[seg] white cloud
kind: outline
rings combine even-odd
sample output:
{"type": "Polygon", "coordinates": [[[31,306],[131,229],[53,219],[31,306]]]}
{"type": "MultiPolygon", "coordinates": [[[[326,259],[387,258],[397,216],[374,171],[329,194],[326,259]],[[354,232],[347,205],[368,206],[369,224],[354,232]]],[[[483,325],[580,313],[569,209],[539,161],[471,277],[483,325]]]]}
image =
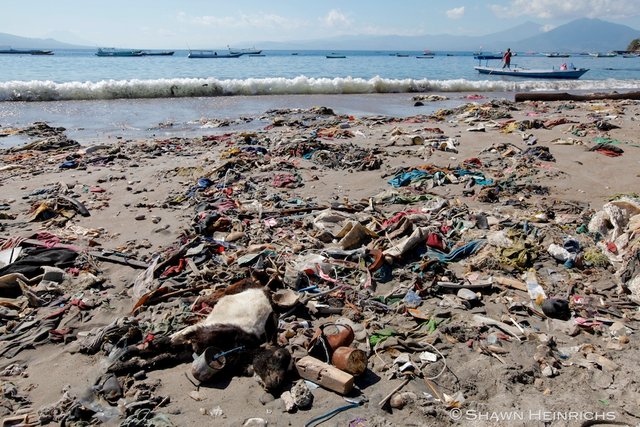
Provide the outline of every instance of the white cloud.
{"type": "Polygon", "coordinates": [[[613,19],[640,15],[640,9],[638,6],[638,0],[564,0],[560,1],[556,0],[510,0],[506,6],[493,4],[489,7],[497,16],[504,17],[530,16],[543,19],[567,19],[587,17],[594,18],[613,19]]]}
{"type": "Polygon", "coordinates": [[[331,27],[346,27],[351,25],[352,21],[344,14],[340,11],[335,9],[331,9],[325,17],[321,18],[321,20],[326,26],[331,27]]]}
{"type": "Polygon", "coordinates": [[[462,7],[454,8],[446,11],[446,15],[451,19],[459,19],[463,17],[465,13],[465,8],[463,5],[462,7]]]}
{"type": "Polygon", "coordinates": [[[548,32],[556,28],[557,26],[549,24],[545,25],[541,28],[542,33],[543,32],[548,32]]]}

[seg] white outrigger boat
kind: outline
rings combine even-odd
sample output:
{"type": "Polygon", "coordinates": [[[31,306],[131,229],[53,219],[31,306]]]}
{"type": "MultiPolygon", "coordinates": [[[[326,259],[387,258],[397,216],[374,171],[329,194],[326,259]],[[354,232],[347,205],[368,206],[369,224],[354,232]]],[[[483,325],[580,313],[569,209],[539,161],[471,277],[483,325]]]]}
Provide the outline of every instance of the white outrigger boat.
{"type": "Polygon", "coordinates": [[[500,76],[510,76],[528,78],[564,79],[578,79],[590,69],[583,68],[553,69],[536,69],[514,68],[498,68],[483,66],[476,66],[475,69],[481,74],[500,76]]]}

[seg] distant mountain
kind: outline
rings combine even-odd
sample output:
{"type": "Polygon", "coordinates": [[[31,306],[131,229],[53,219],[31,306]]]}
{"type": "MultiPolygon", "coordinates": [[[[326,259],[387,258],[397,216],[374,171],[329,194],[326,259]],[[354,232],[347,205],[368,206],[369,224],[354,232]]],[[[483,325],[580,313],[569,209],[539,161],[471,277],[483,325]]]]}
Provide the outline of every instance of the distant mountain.
{"type": "MultiPolygon", "coordinates": [[[[412,36],[387,35],[383,36],[353,35],[313,40],[305,40],[281,42],[251,41],[246,44],[258,46],[263,49],[327,50],[395,50],[420,51],[424,50],[473,51],[482,50],[486,52],[502,51],[509,47],[514,51],[569,52],[624,50],[632,40],[640,38],[640,31],[627,26],[612,23],[597,19],[578,19],[547,32],[543,31],[541,25],[531,22],[527,22],[504,31],[496,32],[481,36],[462,36],[447,34],[412,36]]],[[[27,38],[4,33],[0,33],[0,46],[18,48],[51,49],[95,48],[92,42],[84,41],[74,34],[64,31],[52,34],[56,38],[27,38]],[[64,39],[78,44],[62,42],[56,39],[64,39]]]]}
{"type": "Polygon", "coordinates": [[[477,37],[483,43],[482,46],[491,46],[494,48],[499,48],[504,49],[505,44],[507,46],[511,43],[521,40],[534,37],[543,34],[543,26],[529,21],[526,22],[513,28],[483,36],[477,37]]]}
{"type": "Polygon", "coordinates": [[[625,50],[632,40],[640,37],[640,31],[627,26],[612,23],[597,19],[585,19],[576,20],[545,33],[519,41],[518,44],[531,50],[544,51],[568,51],[566,52],[625,50]]]}
{"type": "Polygon", "coordinates": [[[0,46],[21,49],[63,49],[86,48],[89,46],[84,46],[65,43],[50,38],[46,39],[21,37],[5,33],[0,33],[0,46]]]}
{"type": "Polygon", "coordinates": [[[531,22],[527,22],[507,30],[480,36],[459,36],[447,34],[416,36],[376,36],[356,35],[304,41],[277,42],[257,41],[253,44],[264,49],[313,49],[336,50],[434,50],[475,51],[481,49],[485,51],[501,51],[509,47],[517,51],[566,51],[570,52],[624,50],[633,39],[640,38],[640,31],[627,26],[611,23],[597,19],[579,19],[544,33],[541,25],[531,22]]]}
{"type": "Polygon", "coordinates": [[[63,43],[79,46],[88,47],[93,46],[97,46],[98,44],[92,41],[85,39],[70,31],[62,30],[58,30],[56,31],[52,31],[44,35],[48,39],[53,39],[63,43]]]}

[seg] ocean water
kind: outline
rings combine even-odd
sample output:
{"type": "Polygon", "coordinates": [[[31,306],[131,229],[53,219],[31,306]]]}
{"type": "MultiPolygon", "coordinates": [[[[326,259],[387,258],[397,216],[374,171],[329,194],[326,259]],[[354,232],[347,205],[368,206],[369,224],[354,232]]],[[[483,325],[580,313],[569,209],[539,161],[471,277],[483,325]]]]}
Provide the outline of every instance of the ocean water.
{"type": "MultiPolygon", "coordinates": [[[[255,118],[271,108],[307,108],[319,105],[330,107],[340,114],[405,116],[430,113],[438,108],[447,108],[467,102],[466,96],[479,93],[488,98],[513,97],[514,92],[550,90],[577,91],[640,90],[640,58],[596,58],[586,55],[576,55],[569,58],[548,58],[542,55],[518,55],[512,59],[512,66],[531,68],[558,68],[563,62],[590,69],[580,80],[568,81],[528,79],[480,75],[472,68],[479,63],[470,52],[434,52],[433,59],[417,59],[423,52],[369,51],[340,51],[346,58],[326,59],[330,51],[263,51],[264,56],[242,56],[238,58],[190,59],[187,51],[178,51],[172,56],[116,57],[97,57],[94,50],[62,50],[51,56],[0,55],[0,129],[25,126],[36,121],[44,121],[56,126],[64,126],[70,136],[87,145],[117,137],[131,138],[189,136],[215,132],[206,122],[212,119],[227,118],[231,120],[244,116],[255,118]],[[446,101],[426,103],[423,107],[414,107],[411,97],[417,93],[437,93],[450,97],[446,101]]],[[[0,148],[25,142],[15,137],[0,138],[0,148]]],[[[257,127],[262,124],[259,119],[240,126],[257,127]]],[[[498,61],[489,61],[489,65],[500,65],[498,61]]],[[[230,128],[220,128],[220,132],[234,129],[230,128]]]]}
{"type": "MultiPolygon", "coordinates": [[[[183,97],[243,95],[334,94],[401,93],[426,92],[503,92],[537,90],[581,90],[640,89],[640,58],[596,58],[586,55],[576,55],[569,58],[548,58],[542,55],[520,55],[513,58],[511,65],[535,69],[558,67],[565,62],[590,71],[579,80],[571,81],[545,80],[530,80],[514,77],[482,76],[472,68],[479,63],[470,52],[436,52],[432,59],[417,59],[423,52],[355,51],[341,51],[342,59],[327,59],[328,51],[263,51],[264,56],[242,56],[238,58],[190,59],[187,51],[178,51],[172,56],[116,57],[97,57],[94,50],[56,51],[54,56],[0,55],[0,101],[38,101],[183,97]]],[[[489,65],[500,65],[499,61],[489,61],[489,65]]]]}

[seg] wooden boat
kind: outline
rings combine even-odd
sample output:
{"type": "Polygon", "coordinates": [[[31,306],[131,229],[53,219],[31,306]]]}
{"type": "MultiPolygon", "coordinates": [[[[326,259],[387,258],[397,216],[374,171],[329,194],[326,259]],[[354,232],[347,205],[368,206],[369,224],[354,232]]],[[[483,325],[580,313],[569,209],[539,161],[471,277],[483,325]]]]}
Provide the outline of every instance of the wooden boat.
{"type": "Polygon", "coordinates": [[[551,58],[566,58],[571,56],[568,54],[563,54],[556,52],[551,52],[553,53],[548,53],[544,55],[551,58]]]}
{"type": "Polygon", "coordinates": [[[0,54],[19,54],[40,55],[53,55],[53,52],[50,50],[27,49],[14,49],[11,48],[7,49],[0,49],[0,54]]]}
{"type": "Polygon", "coordinates": [[[474,55],[474,59],[481,60],[487,60],[502,59],[502,55],[492,54],[477,54],[479,55],[474,55]]]}
{"type": "Polygon", "coordinates": [[[143,51],[143,56],[172,56],[175,52],[176,51],[143,51]]]}
{"type": "Polygon", "coordinates": [[[409,57],[409,55],[407,54],[398,54],[400,53],[396,54],[396,57],[409,57]]]}
{"type": "Polygon", "coordinates": [[[329,55],[326,55],[326,58],[331,59],[343,59],[347,57],[344,55],[342,55],[333,53],[329,55]]]}
{"type": "Polygon", "coordinates": [[[103,48],[99,48],[95,54],[95,55],[101,57],[139,57],[144,56],[143,50],[129,49],[103,48]]]}
{"type": "Polygon", "coordinates": [[[227,46],[229,50],[229,54],[233,55],[237,54],[242,55],[258,55],[262,53],[262,50],[258,49],[254,48],[256,47],[241,49],[234,49],[227,46]]]}
{"type": "Polygon", "coordinates": [[[612,57],[616,57],[617,55],[618,54],[614,52],[610,52],[604,53],[599,52],[595,53],[590,53],[589,55],[593,57],[601,58],[605,57],[607,58],[612,57]]]}
{"type": "Polygon", "coordinates": [[[479,66],[474,67],[480,74],[484,74],[500,76],[510,76],[528,78],[564,79],[577,79],[590,70],[585,68],[571,69],[564,70],[562,69],[531,69],[517,68],[507,69],[479,66]]]}
{"type": "Polygon", "coordinates": [[[230,54],[220,54],[216,51],[210,50],[196,50],[192,51],[190,50],[187,58],[238,58],[243,55],[238,53],[233,54],[229,53],[230,54]]]}
{"type": "Polygon", "coordinates": [[[431,55],[419,55],[421,56],[416,56],[417,59],[432,59],[435,57],[431,55]]]}

